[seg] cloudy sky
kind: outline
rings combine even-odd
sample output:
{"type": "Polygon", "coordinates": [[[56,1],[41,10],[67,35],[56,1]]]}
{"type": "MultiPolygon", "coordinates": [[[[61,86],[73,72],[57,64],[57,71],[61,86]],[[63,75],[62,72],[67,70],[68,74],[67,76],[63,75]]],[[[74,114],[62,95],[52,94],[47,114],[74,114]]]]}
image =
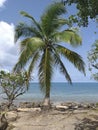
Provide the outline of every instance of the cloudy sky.
{"type": "MultiPolygon", "coordinates": [[[[47,5],[54,1],[52,0],[42,0],[44,1],[38,0],[0,0],[0,69],[2,69],[11,71],[13,67],[17,61],[19,53],[19,47],[14,42],[14,30],[16,25],[21,21],[26,21],[26,19],[22,17],[19,13],[22,9],[32,15],[35,19],[39,20],[40,15],[42,14],[47,5]]],[[[80,29],[80,33],[83,39],[83,44],[81,47],[74,49],[76,51],[82,56],[86,64],[86,77],[75,69],[72,65],[68,63],[66,64],[68,71],[70,74],[73,81],[78,82],[89,82],[94,81],[90,79],[90,72],[88,71],[87,58],[87,53],[90,49],[92,44],[97,38],[97,36],[93,34],[96,29],[96,27],[92,21],[91,20],[89,27],[87,28],[82,28],[80,29]]],[[[55,74],[53,80],[54,81],[63,82],[61,81],[66,81],[64,77],[61,75],[60,75],[59,71],[55,70],[55,74]]],[[[36,69],[35,72],[35,81],[37,81],[36,73],[36,69]]]]}

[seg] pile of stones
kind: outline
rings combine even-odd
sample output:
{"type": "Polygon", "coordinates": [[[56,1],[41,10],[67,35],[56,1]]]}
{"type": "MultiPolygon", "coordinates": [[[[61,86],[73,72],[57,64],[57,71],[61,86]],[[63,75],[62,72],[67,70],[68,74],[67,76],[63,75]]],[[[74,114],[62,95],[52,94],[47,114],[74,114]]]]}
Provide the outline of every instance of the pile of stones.
{"type": "Polygon", "coordinates": [[[77,109],[79,110],[82,109],[80,110],[85,109],[94,109],[98,107],[96,104],[92,103],[79,103],[69,102],[67,103],[61,103],[60,105],[56,105],[56,109],[59,110],[77,110],[77,109]]]}
{"type": "MultiPolygon", "coordinates": [[[[51,108],[58,110],[62,110],[60,111],[67,110],[78,110],[91,109],[96,109],[98,106],[96,103],[82,103],[68,102],[64,102],[66,103],[62,103],[58,105],[55,105],[51,104],[51,108]]],[[[37,103],[33,102],[20,102],[19,107],[22,108],[38,108],[38,107],[42,108],[42,102],[35,102],[37,103]]]]}

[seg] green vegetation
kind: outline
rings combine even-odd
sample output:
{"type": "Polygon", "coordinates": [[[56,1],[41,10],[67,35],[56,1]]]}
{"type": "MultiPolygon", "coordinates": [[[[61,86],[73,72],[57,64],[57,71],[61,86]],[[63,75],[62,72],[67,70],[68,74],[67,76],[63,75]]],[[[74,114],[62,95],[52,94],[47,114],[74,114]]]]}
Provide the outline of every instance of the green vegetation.
{"type": "Polygon", "coordinates": [[[93,78],[98,81],[98,72],[95,71],[98,71],[98,40],[96,40],[94,44],[93,44],[91,49],[89,53],[88,53],[89,67],[90,72],[91,70],[92,76],[93,78]]]}
{"type": "Polygon", "coordinates": [[[98,18],[98,0],[64,0],[66,1],[65,4],[66,6],[68,3],[69,7],[71,5],[75,5],[77,10],[77,13],[74,15],[70,16],[71,22],[73,21],[73,22],[78,24],[80,26],[84,26],[84,27],[88,26],[89,22],[90,19],[95,20],[98,18]]]}
{"type": "Polygon", "coordinates": [[[4,71],[0,71],[0,85],[4,94],[6,94],[6,97],[8,98],[4,98],[8,101],[8,108],[10,108],[10,107],[13,103],[14,100],[19,96],[24,94],[27,90],[27,79],[28,81],[26,72],[22,73],[8,73],[4,71]]]}
{"type": "Polygon", "coordinates": [[[76,30],[71,30],[73,29],[68,28],[68,21],[62,17],[66,12],[66,10],[63,4],[59,3],[55,3],[55,4],[50,5],[45,11],[41,17],[39,22],[36,21],[33,17],[26,13],[27,12],[21,11],[22,15],[28,18],[32,21],[32,25],[28,25],[25,23],[21,23],[16,26],[15,35],[15,40],[16,42],[19,38],[21,40],[20,45],[20,49],[21,53],[19,59],[14,68],[14,71],[19,71],[25,67],[27,68],[28,72],[28,76],[30,77],[35,67],[37,68],[38,72],[39,81],[41,86],[41,90],[45,93],[44,105],[49,105],[50,103],[50,98],[51,82],[53,74],[54,67],[58,67],[60,71],[65,77],[67,81],[71,83],[71,78],[65,66],[61,57],[63,57],[68,60],[81,72],[85,73],[84,63],[80,55],[79,55],[75,52],[65,47],[67,45],[61,43],[64,42],[71,45],[72,47],[76,47],[81,45],[81,39],[76,30]],[[62,30],[63,25],[64,27],[65,25],[66,29],[62,30]]]}

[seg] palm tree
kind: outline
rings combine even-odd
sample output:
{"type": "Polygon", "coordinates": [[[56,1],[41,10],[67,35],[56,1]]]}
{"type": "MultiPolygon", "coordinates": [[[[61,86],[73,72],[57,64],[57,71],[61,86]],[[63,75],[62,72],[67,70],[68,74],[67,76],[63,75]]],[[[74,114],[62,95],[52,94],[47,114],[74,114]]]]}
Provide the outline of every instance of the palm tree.
{"type": "Polygon", "coordinates": [[[40,22],[38,22],[30,15],[23,11],[21,11],[21,14],[26,17],[32,20],[32,25],[28,25],[25,23],[21,23],[16,26],[15,35],[15,41],[17,41],[20,37],[20,47],[21,53],[19,59],[14,68],[14,71],[18,71],[22,69],[26,66],[26,67],[28,71],[28,75],[30,78],[30,76],[33,71],[35,66],[38,70],[38,74],[41,90],[44,92],[45,96],[43,105],[49,105],[50,103],[50,98],[51,82],[53,74],[54,67],[58,66],[57,67],[61,70],[59,71],[64,75],[67,80],[67,81],[71,83],[71,79],[63,62],[61,57],[63,57],[67,59],[80,71],[84,73],[85,73],[84,64],[84,63],[80,55],[79,56],[76,52],[69,50],[71,49],[66,48],[64,44],[62,46],[62,42],[68,43],[72,46],[77,46],[81,45],[81,39],[77,32],[74,30],[69,29],[63,30],[62,31],[62,26],[67,25],[68,21],[61,16],[66,13],[66,9],[62,3],[53,3],[53,4],[49,6],[45,12],[41,17],[40,22]]]}

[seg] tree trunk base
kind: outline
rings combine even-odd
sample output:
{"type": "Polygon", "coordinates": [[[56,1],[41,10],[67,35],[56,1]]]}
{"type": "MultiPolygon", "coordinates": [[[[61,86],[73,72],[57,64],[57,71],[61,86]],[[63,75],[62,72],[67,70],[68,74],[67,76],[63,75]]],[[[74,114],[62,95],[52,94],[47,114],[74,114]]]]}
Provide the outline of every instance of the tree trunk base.
{"type": "Polygon", "coordinates": [[[45,98],[43,102],[43,106],[47,106],[45,107],[50,106],[50,98],[45,98]]]}
{"type": "Polygon", "coordinates": [[[45,98],[43,102],[42,110],[43,109],[44,110],[49,110],[51,108],[50,99],[51,98],[45,98]]]}

